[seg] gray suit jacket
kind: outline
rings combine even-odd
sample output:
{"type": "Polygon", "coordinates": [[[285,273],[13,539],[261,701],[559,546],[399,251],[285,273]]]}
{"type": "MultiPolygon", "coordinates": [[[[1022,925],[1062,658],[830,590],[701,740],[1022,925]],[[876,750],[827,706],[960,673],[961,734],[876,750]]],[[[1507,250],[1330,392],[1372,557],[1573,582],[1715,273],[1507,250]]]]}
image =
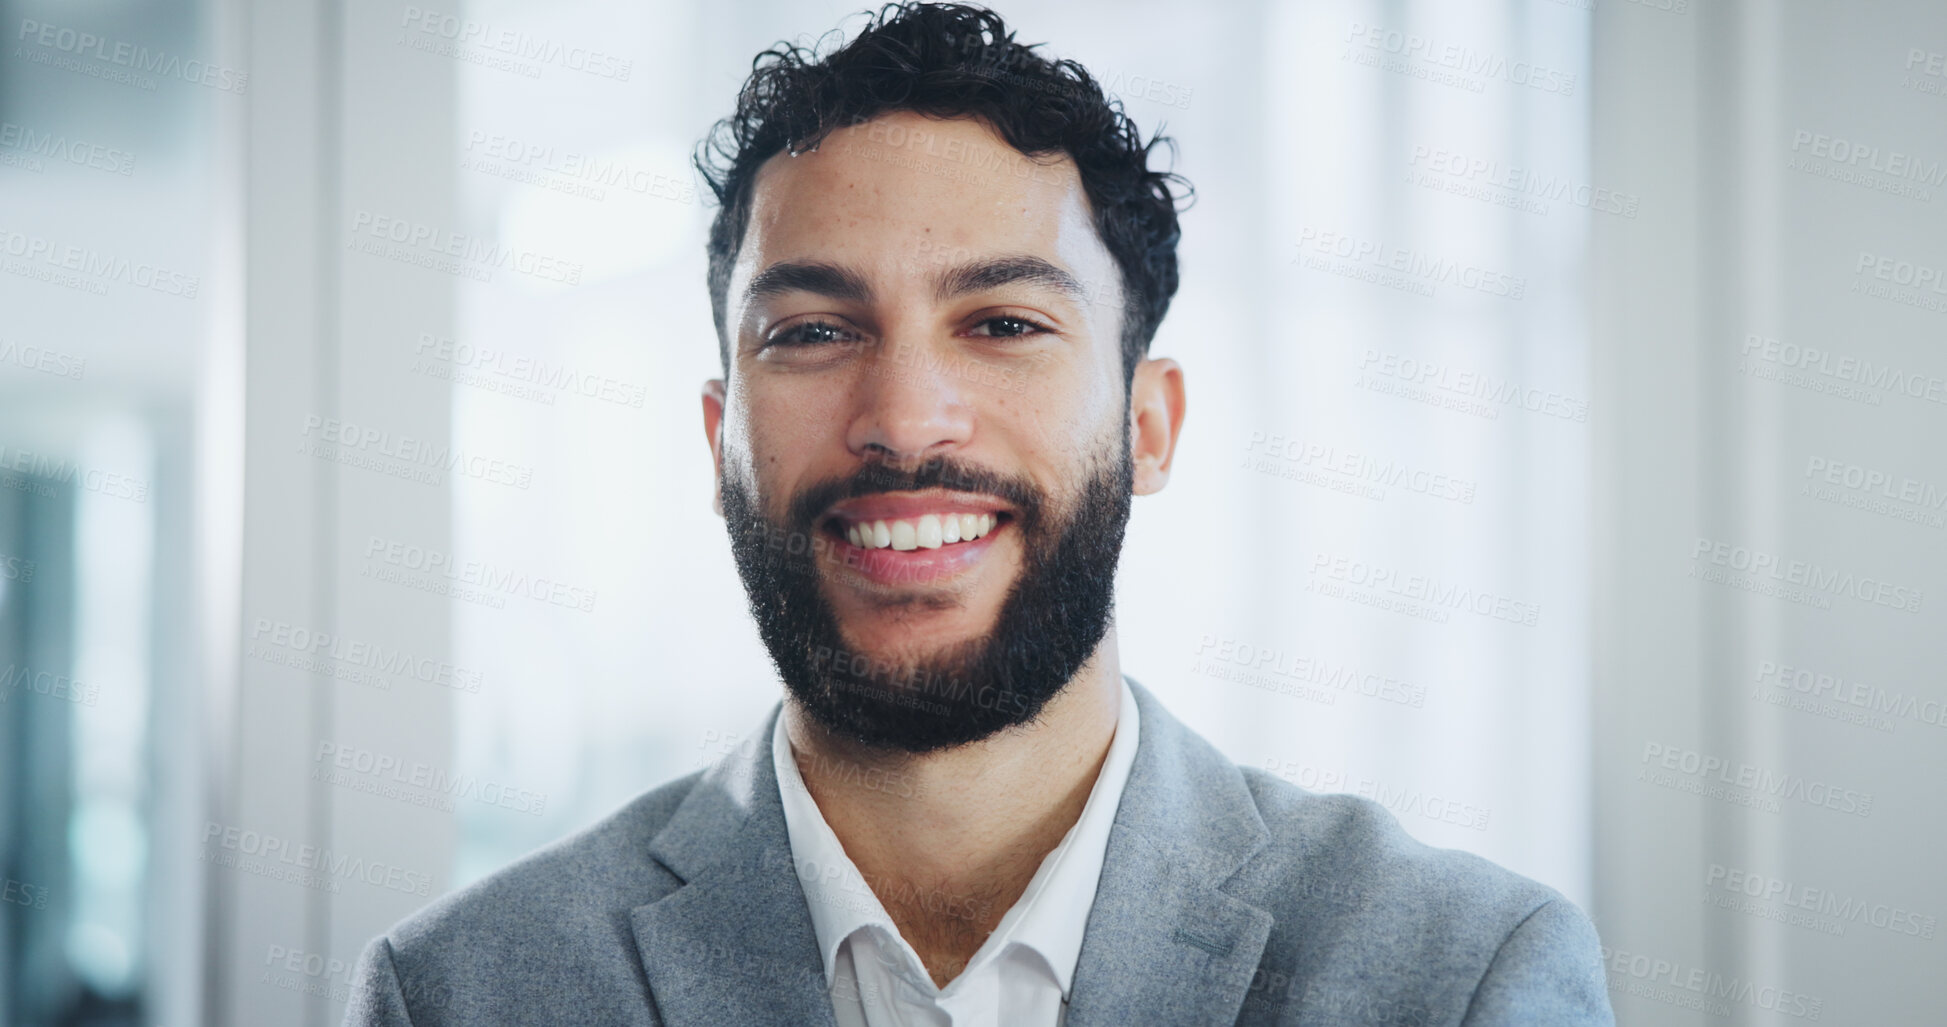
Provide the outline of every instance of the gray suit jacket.
{"type": "MultiPolygon", "coordinates": [[[[1409,838],[1385,809],[1363,798],[1312,793],[1229,760],[1131,681],[1141,714],[1139,746],[1112,831],[1073,982],[1068,1026],[1145,1024],[1612,1025],[1595,930],[1583,913],[1557,892],[1463,851],[1432,849],[1409,838]]],[[[368,945],[360,959],[346,1022],[353,1025],[544,1024],[834,1024],[806,899],[793,868],[770,748],[772,710],[752,758],[733,756],[648,792],[604,820],[432,904],[368,945]]]]}

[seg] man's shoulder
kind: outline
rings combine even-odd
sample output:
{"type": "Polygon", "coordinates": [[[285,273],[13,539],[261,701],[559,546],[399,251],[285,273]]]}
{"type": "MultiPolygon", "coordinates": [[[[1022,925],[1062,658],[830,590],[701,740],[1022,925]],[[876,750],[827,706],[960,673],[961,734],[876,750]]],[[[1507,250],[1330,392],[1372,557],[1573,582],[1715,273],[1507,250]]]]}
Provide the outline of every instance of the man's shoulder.
{"type": "Polygon", "coordinates": [[[1292,1004],[1321,1019],[1404,1023],[1469,1022],[1609,1023],[1594,926],[1583,912],[1557,890],[1472,853],[1429,846],[1410,836],[1387,807],[1361,796],[1313,793],[1256,768],[1239,767],[1270,840],[1223,890],[1269,910],[1275,925],[1246,1009],[1260,1012],[1292,1004]]]}
{"type": "Polygon", "coordinates": [[[399,922],[374,945],[385,944],[400,980],[441,980],[457,995],[488,993],[510,972],[529,975],[537,959],[590,969],[622,959],[614,972],[634,975],[630,912],[671,892],[681,882],[650,854],[651,844],[701,778],[701,769],[647,791],[598,822],[546,846],[426,906],[399,922]]]}
{"type": "Polygon", "coordinates": [[[1427,919],[1460,918],[1469,923],[1503,922],[1508,930],[1540,905],[1562,897],[1558,891],[1472,853],[1427,845],[1408,834],[1392,811],[1369,798],[1347,794],[1314,793],[1257,768],[1239,766],[1271,839],[1260,856],[1267,883],[1277,879],[1286,898],[1351,909],[1381,906],[1427,919]]]}
{"type": "MultiPolygon", "coordinates": [[[[1272,944],[1300,937],[1316,952],[1318,938],[1341,929],[1350,940],[1333,954],[1343,961],[1358,962],[1367,938],[1392,958],[1408,959],[1439,952],[1486,959],[1537,911],[1550,910],[1542,920],[1587,918],[1556,890],[1467,851],[1432,847],[1412,837],[1388,807],[1363,796],[1312,792],[1264,770],[1232,760],[1133,681],[1129,682],[1143,708],[1145,742],[1155,742],[1154,764],[1142,794],[1150,812],[1137,818],[1143,831],[1240,856],[1220,890],[1269,912],[1274,917],[1272,944]]],[[[1425,795],[1416,807],[1436,817],[1475,823],[1479,812],[1425,795]]]]}

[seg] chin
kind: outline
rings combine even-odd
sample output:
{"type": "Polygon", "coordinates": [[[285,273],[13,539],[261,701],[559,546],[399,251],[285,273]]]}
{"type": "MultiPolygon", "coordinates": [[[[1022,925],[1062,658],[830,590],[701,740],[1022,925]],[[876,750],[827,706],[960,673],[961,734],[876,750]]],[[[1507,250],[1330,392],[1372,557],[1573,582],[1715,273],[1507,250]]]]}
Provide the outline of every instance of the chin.
{"type": "Polygon", "coordinates": [[[842,637],[853,650],[877,662],[899,666],[910,666],[939,660],[970,645],[985,641],[993,626],[994,614],[976,618],[957,604],[952,611],[914,617],[883,613],[869,613],[840,619],[842,637]]]}

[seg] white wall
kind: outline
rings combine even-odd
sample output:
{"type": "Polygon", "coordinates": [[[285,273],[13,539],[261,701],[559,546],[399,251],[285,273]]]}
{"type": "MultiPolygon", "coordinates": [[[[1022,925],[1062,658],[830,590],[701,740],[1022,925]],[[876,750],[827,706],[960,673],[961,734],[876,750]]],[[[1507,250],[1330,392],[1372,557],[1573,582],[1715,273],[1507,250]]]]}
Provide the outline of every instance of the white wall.
{"type": "Polygon", "coordinates": [[[1947,285],[1904,287],[1878,278],[1947,272],[1947,136],[1941,135],[1947,12],[1926,3],[1874,7],[1694,4],[1684,13],[1606,3],[1596,13],[1594,174],[1642,193],[1643,218],[1604,224],[1595,235],[1596,445],[1596,904],[1621,1021],[1629,1023],[1921,1022],[1937,1014],[1928,989],[1940,962],[1936,922],[1947,904],[1940,875],[1943,690],[1938,584],[1947,565],[1943,331],[1947,285]]]}
{"type": "Polygon", "coordinates": [[[238,44],[253,75],[242,139],[241,250],[244,381],[243,533],[233,766],[202,844],[214,867],[216,924],[210,955],[213,1020],[229,1023],[326,1023],[340,1018],[350,966],[377,923],[393,921],[442,892],[450,878],[453,825],[398,797],[391,768],[451,767],[452,689],[400,669],[448,662],[448,599],[422,587],[429,576],[385,562],[395,546],[450,553],[450,505],[460,479],[437,454],[451,445],[447,384],[409,373],[414,331],[446,333],[452,320],[453,276],[417,262],[438,243],[423,234],[465,232],[451,200],[453,80],[446,63],[393,44],[395,6],[281,4],[249,10],[238,44]]]}

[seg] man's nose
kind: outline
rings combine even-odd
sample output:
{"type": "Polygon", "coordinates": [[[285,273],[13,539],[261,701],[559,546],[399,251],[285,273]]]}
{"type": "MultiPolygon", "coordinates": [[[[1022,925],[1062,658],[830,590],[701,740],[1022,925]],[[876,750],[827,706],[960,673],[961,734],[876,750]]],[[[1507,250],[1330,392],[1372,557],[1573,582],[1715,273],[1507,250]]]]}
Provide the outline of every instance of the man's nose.
{"type": "Polygon", "coordinates": [[[855,393],[855,408],[846,439],[849,450],[860,457],[875,449],[902,463],[924,460],[970,443],[976,422],[963,382],[952,374],[952,356],[927,341],[887,339],[870,358],[855,393]]]}

